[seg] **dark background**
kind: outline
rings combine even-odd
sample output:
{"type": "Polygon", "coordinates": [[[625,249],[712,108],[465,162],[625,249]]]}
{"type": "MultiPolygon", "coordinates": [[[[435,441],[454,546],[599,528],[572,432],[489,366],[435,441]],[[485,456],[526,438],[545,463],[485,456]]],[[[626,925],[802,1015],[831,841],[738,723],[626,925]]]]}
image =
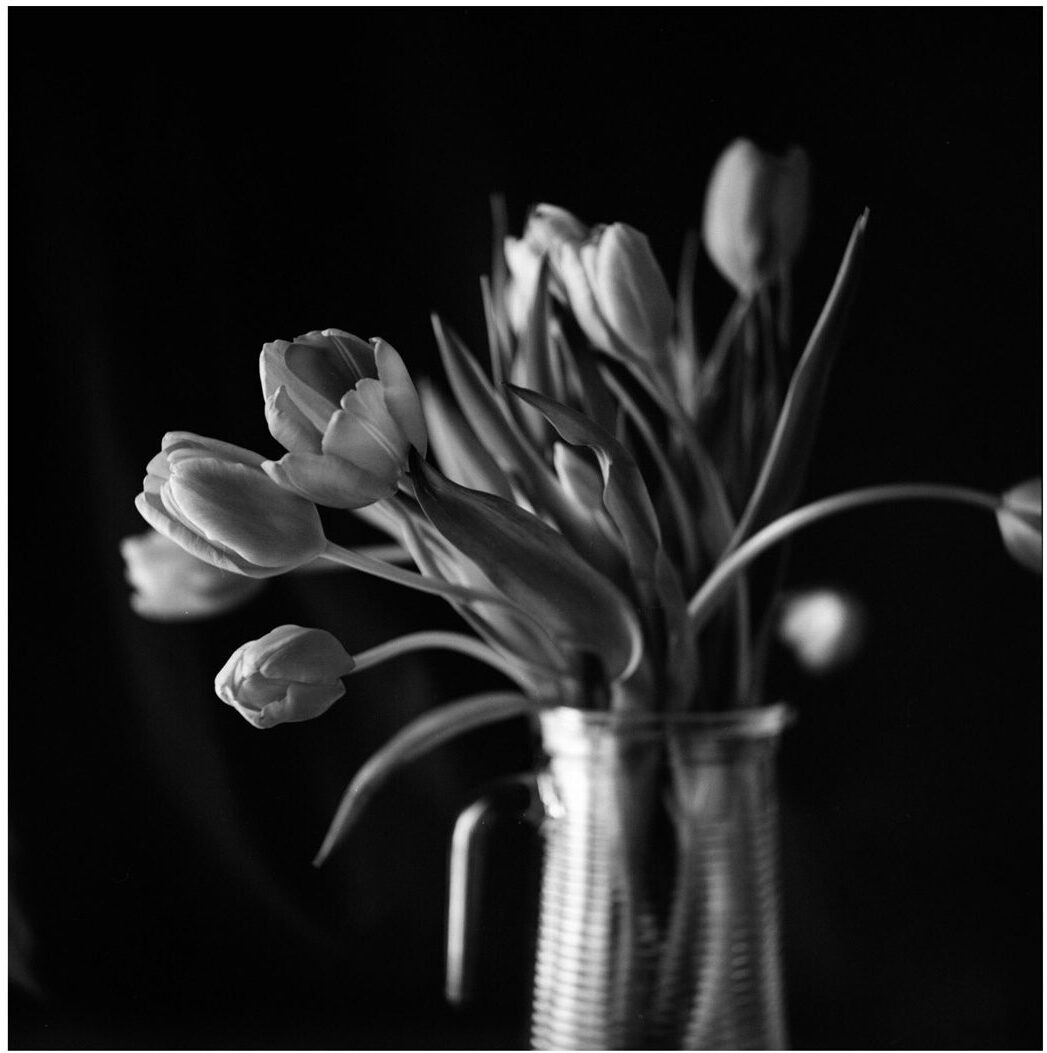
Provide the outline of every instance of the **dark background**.
{"type": "MultiPolygon", "coordinates": [[[[720,149],[739,133],[775,148],[800,142],[814,158],[816,211],[796,283],[799,334],[809,332],[859,209],[872,207],[869,264],[830,392],[806,492],[810,498],[872,482],[935,478],[997,491],[1041,471],[1041,12],[1024,10],[560,10],[15,10],[10,13],[10,878],[15,945],[9,1043],[12,1048],[504,1048],[518,1042],[515,1007],[489,1000],[462,1015],[440,1001],[445,856],[452,817],[486,778],[526,764],[529,744],[517,726],[480,732],[418,764],[385,792],[349,844],[319,873],[309,865],[344,784],[372,749],[413,714],[489,682],[459,660],[420,658],[350,681],[350,695],[322,720],[259,735],[213,697],[212,676],[235,646],[284,622],[326,626],[355,650],[421,624],[453,624],[439,604],[346,575],[278,580],[243,611],[195,626],[149,625],[128,610],[118,540],[144,528],[131,503],[164,430],[181,427],[272,453],[255,370],[261,342],[331,325],[392,340],[418,375],[437,368],[427,313],[435,307],[480,345],[479,277],[489,261],[488,193],[503,190],[517,229],[531,201],[556,201],[590,221],[623,219],[645,230],[672,278],[685,228],[698,224],[705,179],[720,149]]],[[[835,582],[860,595],[870,615],[866,648],[850,669],[824,682],[805,681],[781,667],[781,686],[801,714],[781,753],[786,960],[792,1044],[799,1048],[1034,1048],[1041,1029],[1041,584],[1003,556],[989,516],[916,505],[834,520],[794,544],[790,583],[835,582]]],[[[727,287],[702,259],[698,318],[707,337],[730,302],[727,287]]],[[[502,914],[519,911],[507,883],[502,914]]],[[[490,982],[513,988],[512,968],[490,982]]]]}

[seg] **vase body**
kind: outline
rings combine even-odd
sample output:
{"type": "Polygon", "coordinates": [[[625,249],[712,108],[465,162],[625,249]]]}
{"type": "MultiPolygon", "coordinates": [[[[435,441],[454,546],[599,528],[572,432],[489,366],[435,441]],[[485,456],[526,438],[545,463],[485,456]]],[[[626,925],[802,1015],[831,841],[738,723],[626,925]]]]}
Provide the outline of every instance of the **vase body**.
{"type": "Polygon", "coordinates": [[[541,827],[544,854],[536,939],[531,1041],[535,1049],[781,1049],[786,1046],[779,943],[775,751],[788,711],[781,707],[703,715],[619,717],[608,713],[563,708],[541,714],[542,741],[549,762],[539,781],[544,816],[541,827]]]}

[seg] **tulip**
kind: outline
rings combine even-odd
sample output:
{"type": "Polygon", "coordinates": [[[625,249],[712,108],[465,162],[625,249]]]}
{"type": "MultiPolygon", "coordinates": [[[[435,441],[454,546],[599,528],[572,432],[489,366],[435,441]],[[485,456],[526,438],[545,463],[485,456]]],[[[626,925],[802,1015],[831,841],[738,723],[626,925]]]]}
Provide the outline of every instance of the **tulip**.
{"type": "Polygon", "coordinates": [[[809,192],[809,164],[806,152],[794,146],[781,159],[765,153],[749,140],[739,139],[730,145],[720,157],[710,177],[705,199],[703,238],[708,254],[721,273],[745,296],[751,296],[767,281],[782,274],[791,264],[800,247],[806,229],[809,192]]]}
{"type": "Polygon", "coordinates": [[[1028,569],[1042,575],[1042,479],[1038,478],[1024,482],[1003,494],[1001,506],[997,512],[997,519],[1005,545],[1012,557],[1028,569]]]}
{"type": "Polygon", "coordinates": [[[583,331],[593,344],[611,354],[621,356],[623,351],[660,367],[666,354],[674,313],[672,297],[645,235],[622,222],[595,229],[589,241],[579,244],[564,241],[559,244],[554,263],[566,290],[571,309],[583,331]]]}
{"type": "Polygon", "coordinates": [[[552,255],[561,243],[566,242],[580,243],[589,235],[589,229],[570,212],[560,207],[543,203],[533,207],[529,215],[524,234],[524,240],[538,258],[544,253],[552,255]]]}
{"type": "Polygon", "coordinates": [[[778,627],[779,636],[790,648],[800,665],[813,673],[825,673],[841,665],[855,654],[861,639],[861,614],[854,601],[832,589],[816,589],[794,595],[785,604],[778,627]]]}
{"type": "Polygon", "coordinates": [[[315,505],[277,485],[262,471],[263,457],[237,446],[185,432],[169,432],[163,438],[161,452],[149,462],[143,490],[136,499],[136,506],[149,525],[196,557],[220,569],[252,577],[266,577],[283,573],[312,560],[325,549],[326,541],[315,505]]]}
{"type": "Polygon", "coordinates": [[[277,341],[263,346],[260,369],[270,433],[290,452],[277,461],[265,461],[261,467],[278,486],[323,505],[348,509],[364,507],[393,494],[405,470],[410,446],[425,454],[427,438],[420,400],[401,357],[389,343],[379,339],[370,345],[343,331],[330,329],[300,337],[295,342],[277,341]]]}
{"type": "Polygon", "coordinates": [[[224,613],[246,602],[263,587],[261,580],[222,570],[191,555],[180,546],[155,530],[149,530],[141,534],[124,538],[119,545],[125,564],[125,577],[135,590],[130,598],[132,608],[141,617],[155,621],[186,621],[211,617],[224,613]]]}
{"type": "Polygon", "coordinates": [[[354,660],[331,634],[322,630],[284,624],[259,639],[245,643],[234,652],[215,679],[215,689],[219,698],[236,709],[249,723],[258,728],[268,728],[281,723],[303,721],[319,716],[344,695],[345,689],[340,679],[354,669],[354,660]]]}

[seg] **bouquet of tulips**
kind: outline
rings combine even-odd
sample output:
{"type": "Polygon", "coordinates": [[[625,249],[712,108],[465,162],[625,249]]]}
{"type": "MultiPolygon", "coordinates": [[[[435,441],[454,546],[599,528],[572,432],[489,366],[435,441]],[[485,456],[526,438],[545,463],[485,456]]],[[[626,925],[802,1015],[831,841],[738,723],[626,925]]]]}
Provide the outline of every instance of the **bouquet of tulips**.
{"type": "Polygon", "coordinates": [[[551,706],[601,708],[624,713],[681,712],[760,703],[760,667],[781,610],[776,588],[753,588],[752,564],[763,552],[820,518],[869,503],[912,498],[946,499],[983,507],[997,516],[1006,548],[1024,565],[1041,570],[1041,482],[1027,482],[1000,497],[950,485],[902,484],[856,490],[795,508],[827,383],[862,269],[868,214],[858,218],[823,309],[800,354],[792,344],[790,274],[806,229],[809,166],[801,149],[776,158],[740,140],[721,155],[707,187],[702,232],[687,237],[674,297],[644,235],[622,222],[591,227],[561,208],[541,204],[531,211],[521,238],[508,237],[502,209],[497,206],[492,271],[481,283],[488,347],[478,356],[438,317],[432,321],[448,387],[414,382],[403,359],[388,342],[330,329],[264,344],[260,376],[270,432],[285,452],[277,460],[188,432],[167,433],[136,504],[151,527],[213,573],[207,587],[230,602],[239,594],[232,586],[328,561],[447,599],[469,632],[418,632],[353,657],[324,629],[284,625],[236,650],[216,678],[217,694],[258,728],[318,717],[344,693],[342,677],[411,650],[446,647],[490,664],[513,686],[445,705],[407,727],[356,775],[320,853],[325,857],[384,778],[403,762],[469,728],[551,706]],[[693,284],[700,242],[738,297],[712,341],[698,339],[693,284]],[[346,549],[326,539],[316,505],[349,511],[390,537],[380,549],[346,549]]]}

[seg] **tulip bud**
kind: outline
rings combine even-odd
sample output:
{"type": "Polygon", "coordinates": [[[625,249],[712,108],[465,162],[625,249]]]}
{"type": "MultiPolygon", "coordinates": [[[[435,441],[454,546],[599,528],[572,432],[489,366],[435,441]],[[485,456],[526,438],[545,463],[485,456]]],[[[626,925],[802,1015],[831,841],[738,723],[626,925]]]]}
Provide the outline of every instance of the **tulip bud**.
{"type": "Polygon", "coordinates": [[[794,595],[785,604],[778,626],[779,637],[792,651],[799,664],[812,673],[824,674],[840,666],[855,654],[861,642],[862,615],[855,601],[834,590],[828,589],[816,589],[794,595]]]}
{"type": "Polygon", "coordinates": [[[727,148],[719,159],[710,177],[705,200],[703,238],[708,254],[721,273],[745,296],[751,296],[766,282],[777,277],[790,266],[798,251],[806,230],[809,193],[809,161],[803,149],[792,147],[782,159],[765,153],[749,140],[738,139],[727,148]]]}
{"type": "Polygon", "coordinates": [[[673,318],[673,302],[665,279],[651,250],[646,236],[626,224],[616,223],[596,230],[585,244],[561,243],[555,262],[565,287],[571,308],[581,328],[594,345],[617,357],[627,354],[661,366],[666,355],[673,318]]]}
{"type": "Polygon", "coordinates": [[[136,499],[136,507],[151,526],[197,558],[223,570],[258,578],[280,574],[315,559],[327,545],[317,511],[312,503],[277,486],[262,470],[263,458],[252,452],[226,443],[185,432],[170,432],[164,436],[161,452],[148,464],[142,492],[136,499]]]}
{"type": "Polygon", "coordinates": [[[1018,485],[1005,493],[1002,498],[1002,506],[997,512],[997,518],[1005,546],[1013,557],[1029,570],[1042,574],[1042,479],[1037,478],[1018,485]]]}
{"type": "Polygon", "coordinates": [[[538,204],[531,209],[524,232],[524,240],[538,258],[543,254],[552,254],[562,242],[580,243],[589,235],[589,229],[571,213],[562,208],[547,204],[538,204]]]}
{"type": "Polygon", "coordinates": [[[244,644],[234,652],[216,677],[215,689],[219,698],[236,709],[249,723],[258,728],[268,728],[281,723],[303,721],[319,716],[344,694],[345,688],[340,679],[354,669],[354,660],[331,634],[322,630],[285,625],[271,631],[261,638],[244,644]]]}
{"type": "Polygon", "coordinates": [[[191,555],[176,543],[153,529],[138,535],[124,538],[119,545],[125,564],[125,578],[135,590],[130,599],[132,608],[141,617],[155,621],[187,621],[212,617],[227,612],[246,602],[264,586],[261,580],[222,570],[191,555]]]}
{"type": "Polygon", "coordinates": [[[425,455],[427,438],[420,400],[401,357],[389,344],[379,338],[370,345],[340,330],[326,330],[299,338],[295,343],[280,341],[264,345],[260,367],[270,433],[290,452],[277,462],[267,461],[261,466],[275,483],[316,503],[339,508],[360,508],[392,495],[404,471],[410,445],[425,455]]]}

